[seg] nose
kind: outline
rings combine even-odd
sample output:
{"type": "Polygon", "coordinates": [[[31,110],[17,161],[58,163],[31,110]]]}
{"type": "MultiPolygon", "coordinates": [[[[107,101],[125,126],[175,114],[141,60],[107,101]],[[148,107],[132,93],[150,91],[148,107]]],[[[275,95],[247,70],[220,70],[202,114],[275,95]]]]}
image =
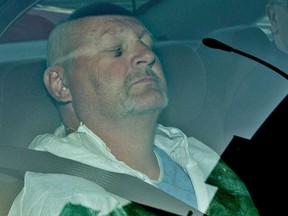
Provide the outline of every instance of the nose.
{"type": "Polygon", "coordinates": [[[151,67],[153,66],[156,60],[156,57],[152,49],[142,42],[140,40],[136,45],[133,51],[133,56],[131,60],[131,63],[132,67],[136,68],[137,67],[147,67],[145,66],[151,67]]]}

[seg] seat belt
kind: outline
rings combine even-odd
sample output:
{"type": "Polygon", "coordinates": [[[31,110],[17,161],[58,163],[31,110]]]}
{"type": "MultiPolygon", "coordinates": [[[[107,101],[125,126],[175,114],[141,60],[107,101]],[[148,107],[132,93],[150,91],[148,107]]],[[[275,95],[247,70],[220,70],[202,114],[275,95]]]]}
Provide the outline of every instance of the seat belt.
{"type": "Polygon", "coordinates": [[[97,168],[69,159],[59,157],[48,152],[39,151],[25,148],[13,147],[3,146],[5,147],[0,147],[0,168],[16,171],[27,171],[43,173],[49,173],[73,175],[87,179],[101,186],[107,191],[123,198],[142,205],[154,208],[174,214],[184,216],[192,215],[195,216],[202,216],[206,215],[196,209],[184,203],[178,199],[136,177],[125,174],[111,172],[97,168]]]}

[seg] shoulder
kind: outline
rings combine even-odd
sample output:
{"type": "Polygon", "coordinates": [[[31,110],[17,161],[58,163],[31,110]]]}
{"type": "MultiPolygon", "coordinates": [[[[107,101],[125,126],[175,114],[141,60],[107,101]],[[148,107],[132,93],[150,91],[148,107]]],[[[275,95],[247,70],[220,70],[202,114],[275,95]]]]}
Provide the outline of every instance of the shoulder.
{"type": "Polygon", "coordinates": [[[33,139],[29,146],[30,149],[33,149],[40,150],[43,145],[45,146],[48,142],[49,143],[54,140],[59,139],[60,139],[66,136],[65,132],[65,128],[63,124],[60,125],[60,126],[55,129],[53,134],[51,133],[40,134],[33,139]]]}
{"type": "Polygon", "coordinates": [[[25,176],[25,182],[24,187],[14,202],[9,215],[60,215],[64,208],[78,206],[95,211],[100,211],[106,214],[116,209],[120,209],[129,202],[104,190],[103,188],[98,185],[83,178],[61,174],[45,174],[28,172],[25,176]]]}

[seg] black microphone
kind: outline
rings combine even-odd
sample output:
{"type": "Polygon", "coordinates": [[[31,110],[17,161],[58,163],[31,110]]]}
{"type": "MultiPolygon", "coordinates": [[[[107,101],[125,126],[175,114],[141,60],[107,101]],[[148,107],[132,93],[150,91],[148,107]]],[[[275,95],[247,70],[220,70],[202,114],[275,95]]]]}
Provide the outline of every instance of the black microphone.
{"type": "Polygon", "coordinates": [[[215,39],[211,38],[204,38],[202,41],[205,46],[216,49],[220,49],[229,52],[233,52],[249,58],[262,64],[268,67],[273,70],[277,73],[282,76],[286,79],[288,79],[288,74],[285,73],[285,72],[274,66],[265,61],[254,56],[239,50],[235,49],[234,48],[223,43],[215,39]]]}

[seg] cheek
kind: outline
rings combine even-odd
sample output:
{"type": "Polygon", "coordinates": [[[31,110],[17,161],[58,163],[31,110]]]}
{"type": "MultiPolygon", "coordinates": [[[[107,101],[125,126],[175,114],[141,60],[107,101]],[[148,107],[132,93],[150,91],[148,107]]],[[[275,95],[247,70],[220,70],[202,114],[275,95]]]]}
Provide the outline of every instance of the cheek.
{"type": "Polygon", "coordinates": [[[69,69],[70,69],[69,73],[68,81],[71,88],[70,90],[72,94],[82,97],[80,94],[88,96],[89,95],[94,95],[96,91],[107,92],[119,92],[124,89],[124,85],[127,74],[128,69],[127,64],[124,60],[122,61],[118,59],[117,61],[113,60],[109,58],[88,58],[82,57],[77,59],[70,63],[69,69]]]}
{"type": "Polygon", "coordinates": [[[69,64],[67,72],[68,72],[68,81],[70,90],[72,89],[83,88],[83,87],[87,81],[89,75],[88,71],[86,67],[88,64],[88,63],[85,59],[81,58],[77,58],[77,60],[70,61],[69,64]]]}
{"type": "Polygon", "coordinates": [[[103,85],[107,86],[112,89],[118,89],[118,91],[119,91],[124,88],[124,85],[127,74],[128,68],[127,69],[127,64],[123,61],[118,60],[118,61],[109,60],[106,59],[99,62],[99,67],[95,70],[99,70],[97,72],[98,79],[103,85]]]}
{"type": "Polygon", "coordinates": [[[94,68],[95,62],[91,61],[90,59],[86,58],[79,57],[69,63],[68,72],[68,81],[69,89],[71,93],[74,103],[82,103],[87,101],[85,100],[91,100],[91,98],[95,96],[94,82],[93,79],[97,79],[97,77],[93,77],[97,74],[93,72],[97,69],[94,68]]]}

